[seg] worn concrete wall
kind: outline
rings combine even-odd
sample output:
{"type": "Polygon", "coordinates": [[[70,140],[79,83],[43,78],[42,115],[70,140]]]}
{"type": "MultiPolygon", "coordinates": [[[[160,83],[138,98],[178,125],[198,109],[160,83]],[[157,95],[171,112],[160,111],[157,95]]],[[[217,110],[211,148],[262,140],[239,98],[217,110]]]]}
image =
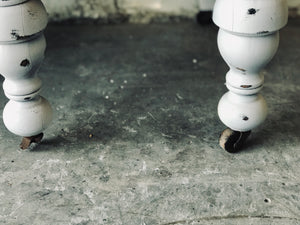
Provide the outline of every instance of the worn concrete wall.
{"type": "MultiPolygon", "coordinates": [[[[165,20],[169,18],[179,17],[190,18],[194,18],[196,13],[201,9],[207,9],[210,0],[62,0],[42,0],[46,6],[51,21],[57,21],[69,19],[97,19],[103,22],[117,22],[125,20],[130,22],[139,23],[147,23],[156,20],[165,20]]],[[[289,5],[291,9],[291,13],[293,16],[300,15],[300,0],[289,0],[289,5]]]]}
{"type": "Polygon", "coordinates": [[[49,14],[51,20],[57,21],[61,20],[82,18],[97,19],[103,21],[128,20],[129,22],[140,23],[147,23],[153,20],[165,19],[168,17],[183,17],[192,18],[199,9],[199,4],[197,0],[149,0],[145,1],[141,0],[84,0],[86,1],[78,0],[67,0],[63,1],[59,0],[43,0],[49,14]]]}
{"type": "Polygon", "coordinates": [[[116,1],[112,0],[62,0],[42,0],[46,7],[49,14],[50,20],[54,21],[71,19],[84,18],[97,19],[101,18],[101,19],[105,20],[118,14],[118,6],[116,5],[116,1]]]}
{"type": "Polygon", "coordinates": [[[295,17],[300,15],[300,0],[288,0],[289,2],[290,12],[290,16],[295,17]]]}

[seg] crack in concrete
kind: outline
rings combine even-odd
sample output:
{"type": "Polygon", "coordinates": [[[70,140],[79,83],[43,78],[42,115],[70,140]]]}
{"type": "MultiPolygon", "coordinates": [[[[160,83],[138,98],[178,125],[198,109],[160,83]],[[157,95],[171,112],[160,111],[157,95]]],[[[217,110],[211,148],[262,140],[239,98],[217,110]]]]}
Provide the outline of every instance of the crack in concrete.
{"type": "Polygon", "coordinates": [[[248,216],[250,215],[229,215],[227,216],[218,216],[204,217],[196,219],[190,220],[185,220],[177,221],[161,224],[159,225],[174,225],[184,223],[189,223],[199,221],[197,222],[204,221],[208,221],[230,219],[256,219],[254,218],[261,219],[288,219],[293,220],[300,221],[300,218],[288,217],[278,216],[260,215],[248,216]]]}

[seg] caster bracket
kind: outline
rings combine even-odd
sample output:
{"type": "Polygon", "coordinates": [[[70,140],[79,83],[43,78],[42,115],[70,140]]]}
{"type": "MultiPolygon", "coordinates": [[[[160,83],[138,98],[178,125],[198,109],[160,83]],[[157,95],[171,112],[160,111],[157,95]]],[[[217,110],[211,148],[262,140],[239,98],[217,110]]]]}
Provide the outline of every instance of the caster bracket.
{"type": "Polygon", "coordinates": [[[40,143],[42,139],[44,134],[42,133],[39,134],[35,136],[27,137],[23,137],[22,141],[20,145],[20,148],[23,150],[25,150],[29,148],[32,143],[40,143]]]}
{"type": "Polygon", "coordinates": [[[251,131],[243,132],[231,130],[231,129],[228,128],[224,130],[221,135],[219,141],[220,146],[225,150],[230,153],[236,153],[240,151],[244,143],[247,139],[251,133],[251,131]]]}

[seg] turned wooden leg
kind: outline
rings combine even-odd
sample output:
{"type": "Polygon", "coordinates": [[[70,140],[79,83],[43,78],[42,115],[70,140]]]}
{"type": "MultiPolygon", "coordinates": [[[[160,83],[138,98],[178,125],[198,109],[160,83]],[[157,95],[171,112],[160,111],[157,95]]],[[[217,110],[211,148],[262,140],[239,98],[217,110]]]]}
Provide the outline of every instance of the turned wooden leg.
{"type": "Polygon", "coordinates": [[[251,130],[262,124],[267,115],[267,105],[263,97],[259,92],[263,88],[264,77],[261,71],[273,57],[277,50],[279,42],[279,30],[287,23],[288,13],[287,2],[284,0],[254,0],[250,1],[244,0],[217,0],[214,7],[213,20],[220,28],[218,35],[218,45],[220,52],[230,69],[226,76],[226,85],[229,90],[221,99],[218,106],[218,113],[221,120],[229,129],[224,130],[220,138],[220,143],[221,147],[230,152],[236,152],[240,150],[243,143],[249,135],[251,130]]]}
{"type": "Polygon", "coordinates": [[[47,14],[45,8],[40,0],[2,0],[0,3],[0,74],[6,77],[3,86],[5,94],[10,100],[5,107],[3,113],[3,117],[4,123],[8,130],[17,135],[25,137],[22,142],[21,148],[26,150],[32,142],[39,142],[43,136],[42,133],[48,126],[52,119],[52,110],[48,101],[39,95],[41,88],[41,80],[35,75],[43,59],[46,46],[46,42],[44,37],[43,32],[47,24],[47,14]]]}

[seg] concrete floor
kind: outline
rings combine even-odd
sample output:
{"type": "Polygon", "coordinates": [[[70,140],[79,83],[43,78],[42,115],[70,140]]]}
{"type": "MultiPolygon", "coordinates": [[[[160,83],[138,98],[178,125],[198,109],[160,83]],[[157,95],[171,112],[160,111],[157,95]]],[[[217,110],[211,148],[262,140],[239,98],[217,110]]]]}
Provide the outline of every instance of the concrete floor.
{"type": "MultiPolygon", "coordinates": [[[[300,224],[300,102],[299,98],[300,88],[300,19],[290,21],[289,26],[282,31],[282,39],[278,54],[265,70],[266,82],[262,92],[269,104],[269,117],[261,127],[255,130],[243,151],[237,154],[228,154],[218,146],[218,135],[225,128],[219,120],[216,111],[218,101],[226,89],[224,83],[227,67],[220,56],[216,44],[217,28],[212,25],[203,27],[192,23],[139,25],[80,25],[74,26],[50,25],[47,30],[48,49],[45,60],[39,74],[44,82],[43,95],[49,99],[55,110],[55,118],[51,126],[45,133],[45,140],[39,145],[32,146],[30,150],[22,151],[18,149],[20,138],[9,133],[0,120],[0,224],[60,224],[151,225],[246,224],[300,224]]],[[[1,93],[0,100],[2,109],[7,101],[1,93]]]]}

